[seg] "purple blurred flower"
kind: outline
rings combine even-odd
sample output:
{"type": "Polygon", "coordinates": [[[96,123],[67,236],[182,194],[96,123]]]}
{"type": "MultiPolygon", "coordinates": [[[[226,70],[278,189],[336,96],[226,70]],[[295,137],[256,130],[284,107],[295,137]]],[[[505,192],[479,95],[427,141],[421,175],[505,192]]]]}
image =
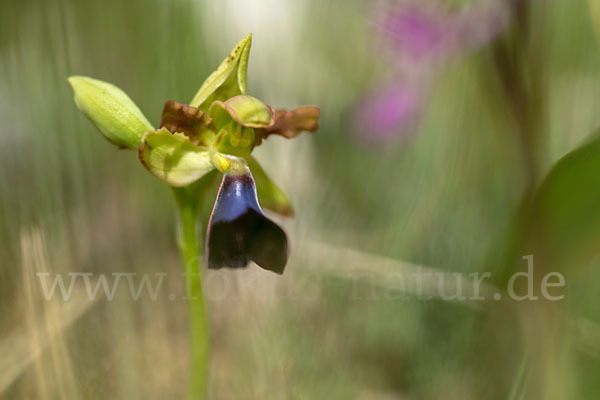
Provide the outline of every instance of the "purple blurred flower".
{"type": "Polygon", "coordinates": [[[357,114],[359,127],[360,131],[370,133],[367,135],[362,135],[363,139],[369,142],[386,142],[397,136],[399,128],[410,129],[414,126],[418,119],[421,107],[420,93],[401,81],[393,86],[388,85],[376,88],[366,95],[362,102],[357,114]]]}
{"type": "Polygon", "coordinates": [[[376,13],[375,31],[379,40],[377,46],[380,53],[387,60],[391,71],[388,77],[375,88],[370,90],[360,102],[356,116],[360,134],[367,142],[379,142],[389,140],[397,136],[408,137],[415,131],[424,103],[428,97],[430,88],[436,77],[439,66],[453,57],[460,56],[487,44],[497,36],[506,26],[508,0],[490,0],[466,6],[457,11],[451,11],[413,0],[408,2],[385,3],[376,13]]]}
{"type": "Polygon", "coordinates": [[[378,18],[378,22],[375,28],[384,40],[392,57],[397,58],[399,56],[416,61],[420,61],[442,47],[445,39],[447,29],[446,22],[442,16],[430,9],[422,6],[411,5],[400,8],[391,13],[389,9],[385,14],[378,18]]]}

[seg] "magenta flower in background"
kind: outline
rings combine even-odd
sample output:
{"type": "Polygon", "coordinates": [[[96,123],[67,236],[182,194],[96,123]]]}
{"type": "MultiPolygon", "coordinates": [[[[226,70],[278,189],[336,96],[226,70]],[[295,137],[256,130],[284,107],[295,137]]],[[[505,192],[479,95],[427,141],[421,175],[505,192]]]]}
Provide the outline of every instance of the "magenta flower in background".
{"type": "Polygon", "coordinates": [[[392,10],[386,8],[383,14],[377,17],[375,28],[385,43],[382,50],[388,52],[390,57],[397,60],[399,56],[409,61],[418,62],[442,49],[446,37],[447,21],[437,12],[430,7],[419,6],[411,4],[392,10]]]}
{"type": "Polygon", "coordinates": [[[418,120],[421,107],[421,101],[419,92],[403,82],[390,85],[384,85],[376,88],[370,92],[363,98],[362,103],[357,112],[358,126],[360,132],[368,132],[368,134],[361,135],[363,140],[371,143],[386,142],[395,138],[400,128],[404,128],[405,131],[414,128],[418,120]]]}
{"type": "Polygon", "coordinates": [[[467,5],[457,11],[451,11],[441,6],[414,0],[409,1],[385,2],[375,12],[375,22],[374,27],[377,39],[376,47],[380,55],[390,67],[389,75],[366,94],[359,102],[355,120],[360,138],[369,143],[387,142],[393,139],[412,137],[418,126],[418,122],[439,68],[452,58],[464,55],[471,51],[487,44],[497,36],[506,26],[508,0],[491,0],[467,5]]]}

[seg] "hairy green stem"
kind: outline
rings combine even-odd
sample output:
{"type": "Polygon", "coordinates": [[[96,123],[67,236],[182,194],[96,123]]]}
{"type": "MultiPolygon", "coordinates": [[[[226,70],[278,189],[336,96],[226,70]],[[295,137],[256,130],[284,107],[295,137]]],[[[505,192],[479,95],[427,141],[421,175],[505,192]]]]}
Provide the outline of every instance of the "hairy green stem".
{"type": "Polygon", "coordinates": [[[193,400],[200,400],[206,398],[209,364],[209,329],[202,290],[200,267],[203,253],[199,243],[197,232],[197,223],[201,206],[199,199],[187,188],[173,188],[178,207],[180,220],[179,239],[179,246],[183,257],[186,288],[186,296],[188,303],[191,346],[191,362],[188,399],[193,400]]]}

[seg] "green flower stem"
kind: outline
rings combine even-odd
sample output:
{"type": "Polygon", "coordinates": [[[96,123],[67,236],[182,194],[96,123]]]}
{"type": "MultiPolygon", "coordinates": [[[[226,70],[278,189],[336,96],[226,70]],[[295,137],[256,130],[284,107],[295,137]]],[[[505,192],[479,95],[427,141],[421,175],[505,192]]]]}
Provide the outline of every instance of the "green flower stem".
{"type": "Polygon", "coordinates": [[[186,295],[189,307],[189,316],[191,347],[191,360],[190,377],[188,393],[188,400],[200,400],[206,398],[209,364],[209,329],[204,301],[200,271],[200,260],[202,260],[202,253],[197,232],[197,223],[201,206],[199,199],[190,188],[173,188],[180,215],[179,246],[183,257],[186,286],[186,295]]]}

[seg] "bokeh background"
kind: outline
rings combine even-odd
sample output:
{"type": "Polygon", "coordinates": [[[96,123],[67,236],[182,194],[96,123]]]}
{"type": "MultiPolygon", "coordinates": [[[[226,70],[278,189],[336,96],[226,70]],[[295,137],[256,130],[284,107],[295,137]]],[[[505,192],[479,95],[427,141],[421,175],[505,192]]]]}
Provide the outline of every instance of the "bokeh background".
{"type": "Polygon", "coordinates": [[[321,108],[320,131],[290,141],[272,137],[257,150],[257,159],[291,197],[297,213],[291,220],[277,219],[291,235],[292,258],[281,278],[253,266],[249,270],[205,275],[212,343],[209,399],[597,399],[600,394],[600,313],[598,258],[590,258],[567,276],[564,301],[531,305],[414,298],[415,282],[405,278],[420,265],[445,274],[502,270],[515,238],[514,227],[521,201],[559,158],[583,142],[600,124],[600,52],[594,26],[595,0],[501,1],[455,0],[387,1],[347,0],[204,0],[1,0],[0,19],[0,397],[8,399],[172,399],[184,397],[189,377],[187,311],[176,240],[176,212],[169,188],[142,169],[133,153],[112,147],[76,109],[66,77],[77,73],[112,82],[127,92],[154,125],[158,125],[164,100],[189,101],[204,79],[243,36],[254,33],[249,68],[249,93],[279,108],[313,103],[321,108]],[[111,302],[103,294],[90,302],[82,285],[76,284],[72,300],[44,300],[36,273],[110,273],[167,274],[156,300],[144,293],[135,301],[123,283],[111,302]]]}

